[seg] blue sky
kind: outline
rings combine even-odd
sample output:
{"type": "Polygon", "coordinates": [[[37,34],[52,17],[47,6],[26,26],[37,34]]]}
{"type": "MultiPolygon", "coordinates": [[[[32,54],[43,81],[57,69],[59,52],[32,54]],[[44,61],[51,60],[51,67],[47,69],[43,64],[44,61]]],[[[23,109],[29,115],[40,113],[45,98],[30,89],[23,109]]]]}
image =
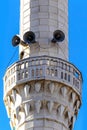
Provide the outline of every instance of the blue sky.
{"type": "MultiPolygon", "coordinates": [[[[77,66],[82,73],[83,77],[82,96],[82,104],[77,120],[75,124],[74,130],[82,130],[87,129],[87,0],[69,0],[69,59],[73,64],[77,66]]],[[[0,130],[11,130],[10,128],[9,121],[3,102],[3,78],[5,71],[8,66],[9,65],[18,59],[18,48],[16,48],[12,47],[11,42],[12,36],[19,33],[19,2],[21,1],[17,0],[1,0],[0,9],[0,60],[1,58],[0,67],[0,130]],[[10,63],[10,60],[15,51],[16,53],[13,59],[12,59],[10,63]]]]}

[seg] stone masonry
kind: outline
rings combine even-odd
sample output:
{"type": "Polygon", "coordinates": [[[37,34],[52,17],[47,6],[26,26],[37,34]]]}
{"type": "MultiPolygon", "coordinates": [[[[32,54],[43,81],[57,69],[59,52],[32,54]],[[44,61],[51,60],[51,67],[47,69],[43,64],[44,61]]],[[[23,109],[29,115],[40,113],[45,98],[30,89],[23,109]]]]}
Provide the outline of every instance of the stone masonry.
{"type": "Polygon", "coordinates": [[[9,67],[8,67],[6,72],[4,76],[4,101],[10,122],[11,128],[13,130],[72,130],[73,126],[78,114],[79,109],[81,105],[81,98],[82,76],[80,71],[72,64],[68,62],[68,0],[20,0],[20,33],[19,54],[19,58],[23,51],[23,56],[16,62],[9,67]],[[64,33],[65,37],[64,41],[52,43],[53,34],[56,30],[60,30],[64,33]],[[24,34],[29,31],[34,32],[35,36],[35,43],[31,43],[25,44],[24,38],[24,34]]]}
{"type": "Polygon", "coordinates": [[[21,6],[20,29],[20,35],[22,39],[24,34],[24,33],[30,30],[31,30],[35,33],[36,37],[37,44],[36,44],[32,47],[30,47],[30,52],[26,47],[20,46],[19,54],[24,48],[25,54],[25,55],[28,54],[26,57],[33,56],[37,56],[46,55],[58,57],[62,58],[67,60],[68,58],[68,0],[20,0],[21,6]],[[53,36],[53,32],[58,29],[61,30],[65,33],[65,40],[62,42],[63,43],[58,45],[50,43],[53,36]]]}

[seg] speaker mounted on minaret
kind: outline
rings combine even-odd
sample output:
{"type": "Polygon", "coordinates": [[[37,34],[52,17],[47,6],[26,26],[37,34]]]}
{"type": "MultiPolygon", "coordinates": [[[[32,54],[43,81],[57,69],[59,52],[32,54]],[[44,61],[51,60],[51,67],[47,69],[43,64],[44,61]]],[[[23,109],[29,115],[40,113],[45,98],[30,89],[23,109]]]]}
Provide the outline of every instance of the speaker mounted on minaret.
{"type": "Polygon", "coordinates": [[[54,43],[58,42],[62,42],[65,38],[65,34],[60,30],[56,30],[53,34],[53,39],[50,41],[54,43]]]}
{"type": "Polygon", "coordinates": [[[20,37],[17,35],[15,35],[12,39],[12,45],[15,47],[19,45],[21,40],[20,41],[20,37]]]}
{"type": "Polygon", "coordinates": [[[12,41],[12,45],[15,47],[19,45],[19,44],[23,44],[21,45],[25,46],[27,45],[26,42],[24,42],[24,41],[20,39],[19,35],[15,35],[14,37],[13,35],[12,41]]]}
{"type": "Polygon", "coordinates": [[[35,36],[34,32],[30,31],[29,31],[25,33],[23,37],[23,40],[28,44],[35,43],[36,41],[35,40],[35,36]]]}
{"type": "Polygon", "coordinates": [[[28,45],[32,43],[36,43],[35,39],[35,35],[34,32],[30,31],[29,31],[25,33],[23,37],[23,39],[22,41],[18,35],[15,35],[12,39],[12,45],[15,47],[19,45],[20,44],[22,44],[24,46],[28,45]]]}

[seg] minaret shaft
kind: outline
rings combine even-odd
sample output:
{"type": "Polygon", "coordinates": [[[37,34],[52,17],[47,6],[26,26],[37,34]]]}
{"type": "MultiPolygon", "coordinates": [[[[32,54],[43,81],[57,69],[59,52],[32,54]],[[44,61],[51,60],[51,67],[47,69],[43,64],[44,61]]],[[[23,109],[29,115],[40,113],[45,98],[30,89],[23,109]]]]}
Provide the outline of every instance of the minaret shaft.
{"type": "Polygon", "coordinates": [[[37,44],[31,45],[34,47],[30,47],[30,52],[26,47],[20,46],[19,54],[22,50],[23,51],[28,55],[26,57],[32,56],[47,55],[57,57],[68,60],[68,0],[32,0],[20,0],[21,4],[20,13],[21,11],[20,20],[20,35],[22,39],[24,34],[24,33],[28,31],[32,31],[35,33],[36,37],[37,44]],[[53,32],[57,30],[61,30],[63,31],[65,35],[65,39],[64,41],[57,44],[52,44],[51,41],[53,37],[53,32]]]}

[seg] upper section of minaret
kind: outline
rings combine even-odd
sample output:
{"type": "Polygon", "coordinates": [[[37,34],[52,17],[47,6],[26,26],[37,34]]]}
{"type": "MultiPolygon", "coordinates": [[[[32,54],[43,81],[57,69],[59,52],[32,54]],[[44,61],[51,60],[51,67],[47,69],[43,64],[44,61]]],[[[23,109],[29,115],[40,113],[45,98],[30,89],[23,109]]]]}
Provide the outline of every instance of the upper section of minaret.
{"type": "Polygon", "coordinates": [[[20,41],[22,41],[19,47],[20,60],[28,57],[45,55],[52,56],[60,58],[67,60],[68,58],[68,0],[20,0],[21,7],[20,8],[20,37],[22,40],[20,41]],[[32,40],[33,38],[33,42],[26,41],[30,39],[29,38],[32,40]],[[24,38],[27,43],[25,46],[24,42],[24,38]]]}

